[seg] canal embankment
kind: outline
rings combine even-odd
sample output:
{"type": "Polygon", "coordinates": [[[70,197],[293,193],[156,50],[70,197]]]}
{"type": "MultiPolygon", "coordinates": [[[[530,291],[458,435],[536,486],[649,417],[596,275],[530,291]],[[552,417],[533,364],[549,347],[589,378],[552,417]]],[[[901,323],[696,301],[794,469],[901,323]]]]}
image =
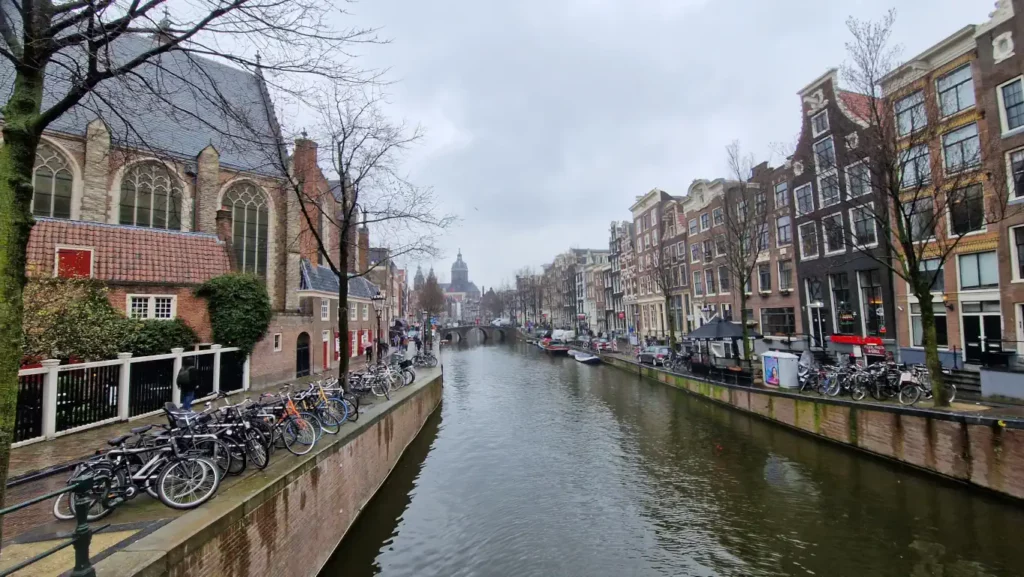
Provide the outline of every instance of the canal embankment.
{"type": "Polygon", "coordinates": [[[1024,499],[1024,419],[831,398],[819,398],[778,390],[704,381],[692,376],[671,373],[605,354],[602,358],[606,364],[685,391],[691,394],[817,437],[1016,499],[1024,499]]]}
{"type": "Polygon", "coordinates": [[[300,458],[279,458],[263,471],[221,490],[213,501],[174,519],[144,537],[107,556],[95,566],[98,576],[212,576],[287,575],[291,577],[315,576],[384,481],[431,414],[439,407],[442,395],[442,376],[440,369],[423,369],[416,382],[392,394],[392,401],[375,404],[374,409],[333,439],[323,438],[312,452],[300,458]]]}

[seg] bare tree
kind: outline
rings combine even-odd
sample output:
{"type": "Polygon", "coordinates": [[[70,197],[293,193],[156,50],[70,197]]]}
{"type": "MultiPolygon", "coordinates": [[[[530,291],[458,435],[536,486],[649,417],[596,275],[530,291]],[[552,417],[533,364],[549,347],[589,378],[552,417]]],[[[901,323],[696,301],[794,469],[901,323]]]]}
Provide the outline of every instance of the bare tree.
{"type": "MultiPolygon", "coordinates": [[[[843,67],[844,81],[867,102],[860,112],[863,127],[855,147],[839,160],[846,166],[847,195],[852,199],[863,197],[864,202],[853,209],[850,229],[826,221],[824,234],[833,236],[860,254],[865,255],[907,283],[920,304],[923,344],[936,406],[949,405],[938,353],[932,290],[947,261],[955,254],[964,237],[1012,216],[1017,209],[1008,204],[1006,169],[995,146],[965,124],[963,140],[935,156],[928,151],[944,145],[944,138],[951,139],[949,125],[939,120],[959,110],[956,91],[952,100],[928,97],[921,83],[903,81],[897,58],[899,49],[890,43],[895,11],[890,11],[878,21],[862,21],[852,18],[846,22],[852,38],[846,45],[850,62],[843,67]]],[[[968,96],[973,103],[974,94],[972,89],[968,96]]]]}
{"type": "MultiPolygon", "coordinates": [[[[308,79],[330,82],[359,81],[360,75],[348,65],[347,44],[373,40],[372,30],[333,30],[328,24],[336,11],[330,4],[308,0],[195,0],[187,3],[168,0],[96,1],[17,0],[0,2],[0,84],[8,95],[3,111],[3,143],[0,147],[0,451],[0,481],[5,480],[17,402],[17,372],[20,357],[26,250],[32,225],[33,172],[37,147],[44,131],[65,114],[78,114],[78,118],[98,118],[119,135],[118,146],[146,148],[154,126],[136,121],[125,111],[147,108],[186,117],[209,126],[223,126],[221,120],[250,113],[231,106],[226,95],[233,87],[218,84],[206,68],[211,60],[262,73],[281,90],[294,90],[308,79]],[[178,22],[171,22],[169,7],[186,16],[178,22]],[[183,106],[175,94],[188,93],[191,105],[183,106]]],[[[233,135],[242,141],[249,136],[233,135]]]]}
{"type": "MultiPolygon", "coordinates": [[[[360,271],[354,257],[358,248],[357,228],[371,229],[389,245],[389,259],[435,257],[439,254],[435,243],[436,237],[454,221],[454,217],[440,214],[440,207],[432,189],[416,185],[400,172],[402,155],[423,137],[421,131],[390,120],[382,110],[383,95],[373,86],[336,85],[313,98],[321,117],[318,141],[329,144],[320,150],[329,164],[341,178],[337,198],[296,176],[298,171],[289,170],[289,185],[299,213],[316,245],[323,261],[339,279],[339,334],[348,334],[348,279],[367,275],[376,267],[387,263],[377,263],[360,271]],[[339,248],[336,255],[332,249],[335,239],[339,248]],[[339,199],[337,212],[331,209],[339,199]]],[[[348,355],[342,354],[338,369],[341,382],[347,383],[348,355]]],[[[280,167],[289,168],[289,159],[279,146],[277,158],[280,167]]]]}
{"type": "Polygon", "coordinates": [[[650,276],[654,290],[663,297],[665,315],[669,333],[669,343],[674,351],[677,343],[674,318],[671,312],[671,300],[673,292],[679,285],[676,270],[677,256],[672,254],[676,235],[676,225],[674,211],[664,211],[658,233],[658,241],[655,245],[654,259],[650,276]]]}
{"type": "Polygon", "coordinates": [[[748,321],[743,316],[748,301],[747,286],[760,259],[769,255],[770,237],[769,224],[771,219],[768,207],[768,192],[749,180],[755,165],[752,155],[742,153],[739,142],[734,142],[726,148],[730,179],[726,180],[722,197],[724,226],[724,239],[716,239],[719,248],[724,249],[726,267],[739,293],[744,359],[749,360],[751,356],[748,321]]]}
{"type": "Polygon", "coordinates": [[[446,305],[444,293],[440,287],[435,276],[429,275],[420,291],[419,298],[420,307],[424,310],[431,316],[437,316],[444,312],[446,305]]]}

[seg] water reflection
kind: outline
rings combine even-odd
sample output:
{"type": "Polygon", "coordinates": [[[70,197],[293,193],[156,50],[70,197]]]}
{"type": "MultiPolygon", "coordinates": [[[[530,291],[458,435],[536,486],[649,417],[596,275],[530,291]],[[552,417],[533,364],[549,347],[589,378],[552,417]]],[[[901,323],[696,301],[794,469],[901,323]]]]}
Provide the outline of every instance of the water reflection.
{"type": "Polygon", "coordinates": [[[822,442],[608,367],[591,367],[566,359],[553,359],[526,345],[449,349],[445,354],[444,426],[435,428],[429,452],[411,453],[416,471],[405,485],[388,481],[323,574],[353,576],[649,575],[768,576],[783,575],[971,577],[1017,575],[1024,558],[1013,537],[1024,518],[1020,507],[953,484],[822,442]]]}

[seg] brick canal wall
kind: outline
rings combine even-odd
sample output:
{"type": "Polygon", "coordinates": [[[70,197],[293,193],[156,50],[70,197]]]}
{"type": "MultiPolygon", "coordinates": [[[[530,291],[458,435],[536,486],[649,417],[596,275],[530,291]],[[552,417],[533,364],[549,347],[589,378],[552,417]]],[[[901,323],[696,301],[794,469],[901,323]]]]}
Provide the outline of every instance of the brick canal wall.
{"type": "Polygon", "coordinates": [[[953,479],[1019,499],[1024,499],[1024,422],[894,405],[881,405],[838,399],[812,397],[779,391],[713,383],[673,374],[606,356],[606,363],[731,407],[819,437],[953,479]]]}
{"type": "Polygon", "coordinates": [[[314,450],[315,454],[297,458],[276,451],[269,469],[219,493],[214,500],[168,524],[96,564],[98,576],[242,577],[253,575],[278,575],[292,577],[313,577],[319,572],[365,505],[382,484],[409,443],[414,439],[431,413],[439,406],[442,394],[441,371],[433,369],[422,380],[392,395],[395,402],[383,410],[365,416],[334,443],[314,450]]]}

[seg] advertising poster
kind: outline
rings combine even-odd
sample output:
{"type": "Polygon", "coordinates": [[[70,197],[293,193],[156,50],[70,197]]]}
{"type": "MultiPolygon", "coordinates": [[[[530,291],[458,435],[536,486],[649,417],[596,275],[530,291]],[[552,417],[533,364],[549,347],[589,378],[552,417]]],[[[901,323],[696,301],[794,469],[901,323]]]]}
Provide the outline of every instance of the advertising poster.
{"type": "Polygon", "coordinates": [[[765,383],[770,386],[779,387],[779,363],[777,358],[773,357],[769,357],[763,357],[764,365],[765,383]]]}

